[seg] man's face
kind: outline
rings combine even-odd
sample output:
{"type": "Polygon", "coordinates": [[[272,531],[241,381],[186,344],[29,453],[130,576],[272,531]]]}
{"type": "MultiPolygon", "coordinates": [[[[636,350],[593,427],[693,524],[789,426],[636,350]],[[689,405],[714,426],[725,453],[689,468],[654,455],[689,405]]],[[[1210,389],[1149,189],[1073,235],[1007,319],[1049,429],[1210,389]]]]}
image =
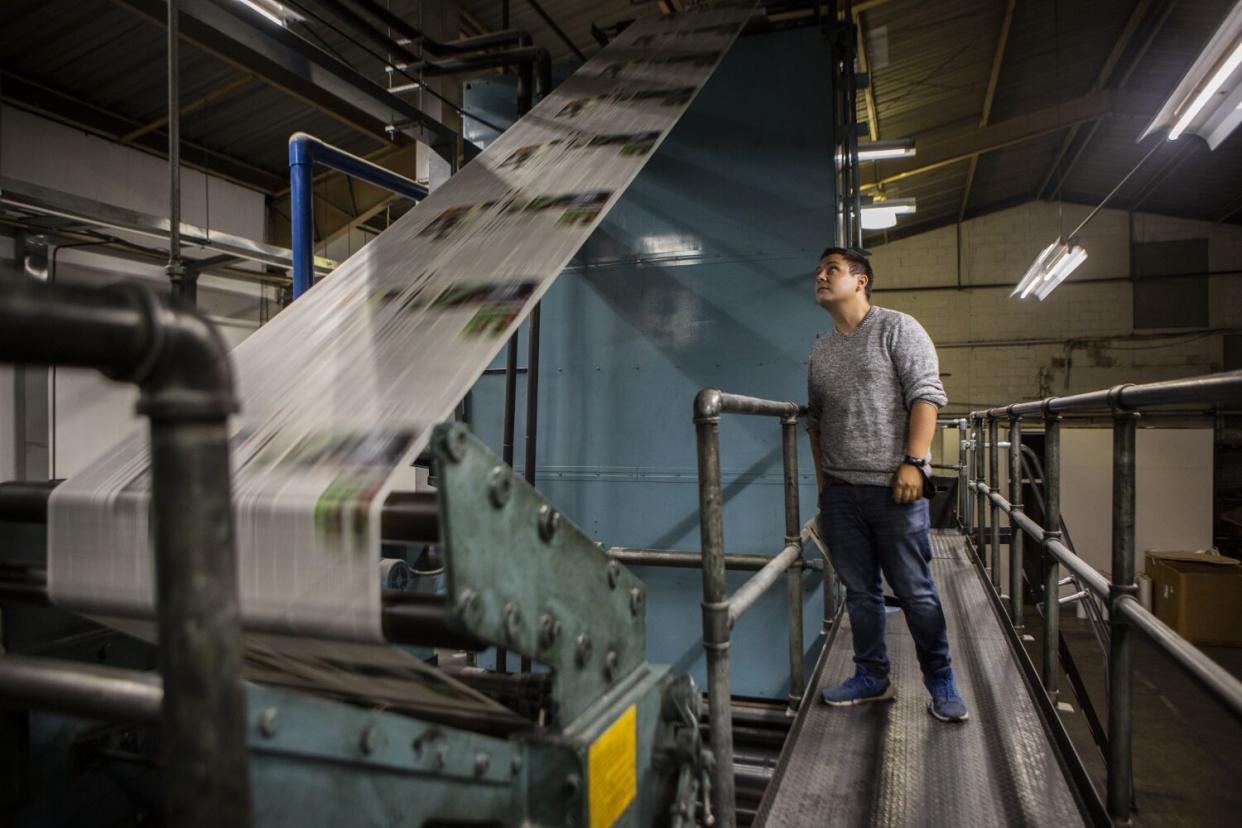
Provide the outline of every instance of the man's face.
{"type": "Polygon", "coordinates": [[[820,306],[826,308],[849,299],[864,290],[866,278],[864,273],[851,273],[849,262],[839,255],[834,253],[820,260],[815,277],[815,300],[820,306]]]}

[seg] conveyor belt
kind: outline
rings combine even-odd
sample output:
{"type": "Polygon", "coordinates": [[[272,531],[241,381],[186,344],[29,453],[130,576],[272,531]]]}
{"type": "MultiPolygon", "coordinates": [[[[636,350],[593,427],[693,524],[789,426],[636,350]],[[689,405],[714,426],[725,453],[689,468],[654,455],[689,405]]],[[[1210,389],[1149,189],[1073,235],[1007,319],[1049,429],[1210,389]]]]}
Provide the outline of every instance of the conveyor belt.
{"type": "Polygon", "coordinates": [[[757,815],[755,825],[788,826],[859,825],[1083,825],[1084,816],[1032,699],[977,571],[967,556],[964,537],[955,532],[932,532],[933,572],[945,611],[957,683],[971,713],[967,723],[952,726],[933,719],[926,710],[927,699],[909,632],[898,612],[888,617],[888,647],[897,694],[895,702],[832,709],[819,700],[821,689],[837,684],[854,672],[848,617],[843,615],[837,635],[820,661],[806,705],[792,730],[775,775],[757,815]]]}

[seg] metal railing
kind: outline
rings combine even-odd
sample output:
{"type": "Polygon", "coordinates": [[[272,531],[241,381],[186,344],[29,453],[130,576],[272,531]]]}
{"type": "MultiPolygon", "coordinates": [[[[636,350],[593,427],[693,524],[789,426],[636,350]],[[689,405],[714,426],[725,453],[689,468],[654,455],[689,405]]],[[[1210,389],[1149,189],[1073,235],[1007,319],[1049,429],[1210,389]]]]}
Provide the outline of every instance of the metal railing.
{"type": "MultiPolygon", "coordinates": [[[[789,708],[796,711],[804,693],[801,579],[803,569],[796,444],[799,407],[791,402],[774,401],[725,393],[715,389],[703,389],[693,403],[697,444],[703,583],[703,639],[707,663],[710,744],[714,755],[711,801],[717,827],[732,828],[736,825],[729,661],[730,630],[747,609],[785,574],[788,590],[789,652],[790,675],[789,708]],[[726,558],[723,539],[723,513],[718,432],[721,413],[776,417],[780,421],[783,459],[785,528],[783,549],[763,565],[730,597],[726,592],[726,558]]],[[[830,573],[825,569],[825,596],[830,595],[830,573]]]]}
{"type": "Polygon", "coordinates": [[[1109,815],[1116,820],[1129,820],[1133,802],[1132,753],[1133,678],[1131,628],[1142,632],[1180,668],[1232,714],[1242,721],[1242,684],[1138,603],[1135,570],[1136,429],[1140,408],[1186,403],[1220,404],[1242,402],[1242,370],[1194,378],[1141,385],[1125,385],[1089,393],[1016,404],[973,412],[961,424],[968,489],[976,494],[973,509],[968,495],[963,497],[963,528],[972,539],[980,564],[990,569],[993,586],[1000,592],[1000,516],[1002,511],[1009,519],[1009,618],[1017,630],[1022,627],[1024,537],[1030,537],[1043,557],[1044,566],[1041,680],[1046,694],[1055,699],[1060,607],[1060,566],[1066,567],[1080,585],[1107,602],[1109,631],[1107,683],[1108,717],[1106,802],[1109,815]],[[1111,581],[1091,567],[1064,544],[1061,531],[1061,414],[1083,412],[1111,412],[1113,423],[1113,493],[1111,581]],[[1041,416],[1044,428],[1043,476],[1045,495],[1044,520],[1052,529],[1045,529],[1026,515],[1021,499],[1022,418],[1041,416]],[[1000,421],[1008,420],[1009,497],[999,492],[1000,421]],[[983,473],[986,450],[988,474],[983,473]]]}

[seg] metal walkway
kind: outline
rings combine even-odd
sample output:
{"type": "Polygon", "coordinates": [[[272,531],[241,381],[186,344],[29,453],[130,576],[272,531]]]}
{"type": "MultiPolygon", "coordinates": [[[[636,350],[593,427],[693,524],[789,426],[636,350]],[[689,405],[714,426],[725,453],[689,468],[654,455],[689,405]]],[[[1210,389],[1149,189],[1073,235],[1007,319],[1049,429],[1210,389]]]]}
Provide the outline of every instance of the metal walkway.
{"type": "Polygon", "coordinates": [[[849,622],[845,615],[820,662],[754,824],[776,826],[871,825],[887,826],[926,825],[1085,825],[1084,815],[1029,693],[977,569],[969,559],[963,536],[956,532],[932,532],[933,571],[946,616],[957,683],[970,710],[969,721],[955,726],[935,721],[926,710],[927,699],[908,629],[898,612],[888,617],[888,645],[897,700],[848,708],[831,708],[819,702],[820,689],[837,684],[853,672],[849,622]]]}

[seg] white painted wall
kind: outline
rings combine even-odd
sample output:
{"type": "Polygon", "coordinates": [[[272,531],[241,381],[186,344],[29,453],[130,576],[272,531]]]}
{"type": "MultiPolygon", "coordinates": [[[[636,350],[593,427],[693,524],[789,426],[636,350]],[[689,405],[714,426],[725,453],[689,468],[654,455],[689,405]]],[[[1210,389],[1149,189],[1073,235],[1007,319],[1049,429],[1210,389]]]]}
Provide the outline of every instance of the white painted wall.
{"type": "MultiPolygon", "coordinates": [[[[0,176],[26,181],[114,205],[166,217],[169,181],[166,161],[6,106],[0,119],[0,176]]],[[[60,368],[50,374],[48,407],[52,427],[50,476],[70,476],[141,423],[133,413],[136,391],[87,371],[60,368]]],[[[183,167],[182,172],[182,200],[183,222],[263,241],[266,215],[263,194],[183,167]]],[[[203,276],[199,285],[200,305],[219,325],[226,339],[234,345],[259,326],[261,288],[234,280],[203,276]]],[[[63,250],[57,257],[55,279],[103,283],[120,278],[141,279],[165,291],[167,284],[159,267],[131,262],[84,250],[63,250]]],[[[14,477],[14,386],[11,369],[0,370],[0,480],[14,477]]],[[[0,257],[11,258],[11,241],[0,238],[0,257]]],[[[133,237],[151,248],[163,246],[158,240],[133,237]]]]}
{"type": "MultiPolygon", "coordinates": [[[[872,260],[877,276],[876,303],[914,314],[936,341],[951,412],[1110,387],[1123,382],[1144,382],[1209,373],[1223,367],[1223,335],[1203,332],[1160,341],[1125,340],[1134,331],[1131,284],[1098,280],[1130,273],[1130,230],[1127,212],[1104,209],[1081,234],[1090,258],[1046,302],[1011,300],[1009,293],[1041,248],[1085,217],[1089,207],[1034,202],[964,222],[961,230],[960,280],[957,229],[951,226],[873,248],[872,260]],[[1119,338],[1087,347],[1072,340],[1115,336],[1119,338]]],[[[1202,549],[1212,544],[1213,446],[1211,429],[1138,429],[1136,554],[1139,573],[1147,549],[1202,549]]],[[[1079,552],[1101,571],[1111,568],[1111,429],[1067,427],[1063,429],[1063,513],[1079,552]]],[[[1211,271],[1242,270],[1242,227],[1138,213],[1134,221],[1135,242],[1207,238],[1211,271]]],[[[1209,279],[1209,326],[1242,333],[1242,275],[1219,275],[1209,279]]],[[[956,431],[948,431],[938,443],[944,462],[954,462],[956,431]]]]}
{"type": "MultiPolygon", "coordinates": [[[[961,289],[920,291],[915,288],[955,288],[959,281],[957,229],[952,226],[874,247],[872,260],[877,276],[877,304],[911,313],[922,323],[937,344],[951,411],[1097,389],[1121,382],[1143,382],[1218,371],[1223,362],[1222,336],[1183,337],[1155,342],[1117,341],[1089,347],[1069,340],[1086,337],[1125,336],[1134,333],[1130,283],[1097,281],[1102,278],[1127,276],[1130,271],[1128,213],[1105,208],[1081,234],[1090,258],[1044,302],[1011,300],[1009,292],[1041,249],[1063,232],[1071,230],[1089,211],[1084,206],[1033,202],[962,223],[961,289]],[[1001,287],[973,287],[1000,282],[1001,287]]],[[[1242,270],[1242,227],[1137,213],[1134,230],[1135,242],[1198,238],[1209,239],[1209,266],[1212,271],[1242,270]]],[[[1223,275],[1210,278],[1210,327],[1242,329],[1242,275],[1223,275]]]]}
{"type": "MultiPolygon", "coordinates": [[[[168,215],[168,166],[165,160],[11,107],[4,107],[0,123],[0,175],[22,180],[118,206],[161,216],[168,215]]],[[[259,192],[183,167],[181,174],[183,222],[259,240],[264,238],[265,214],[264,196],[259,192]]]]}
{"type": "MultiPolygon", "coordinates": [[[[1213,480],[1213,433],[1211,429],[1139,429],[1136,441],[1136,519],[1135,532],[1136,572],[1144,572],[1144,555],[1147,550],[1202,549],[1212,546],[1213,480]]],[[[1112,431],[1106,428],[1062,428],[1062,511],[1078,554],[1099,571],[1111,570],[1112,466],[1112,431]]]]}

